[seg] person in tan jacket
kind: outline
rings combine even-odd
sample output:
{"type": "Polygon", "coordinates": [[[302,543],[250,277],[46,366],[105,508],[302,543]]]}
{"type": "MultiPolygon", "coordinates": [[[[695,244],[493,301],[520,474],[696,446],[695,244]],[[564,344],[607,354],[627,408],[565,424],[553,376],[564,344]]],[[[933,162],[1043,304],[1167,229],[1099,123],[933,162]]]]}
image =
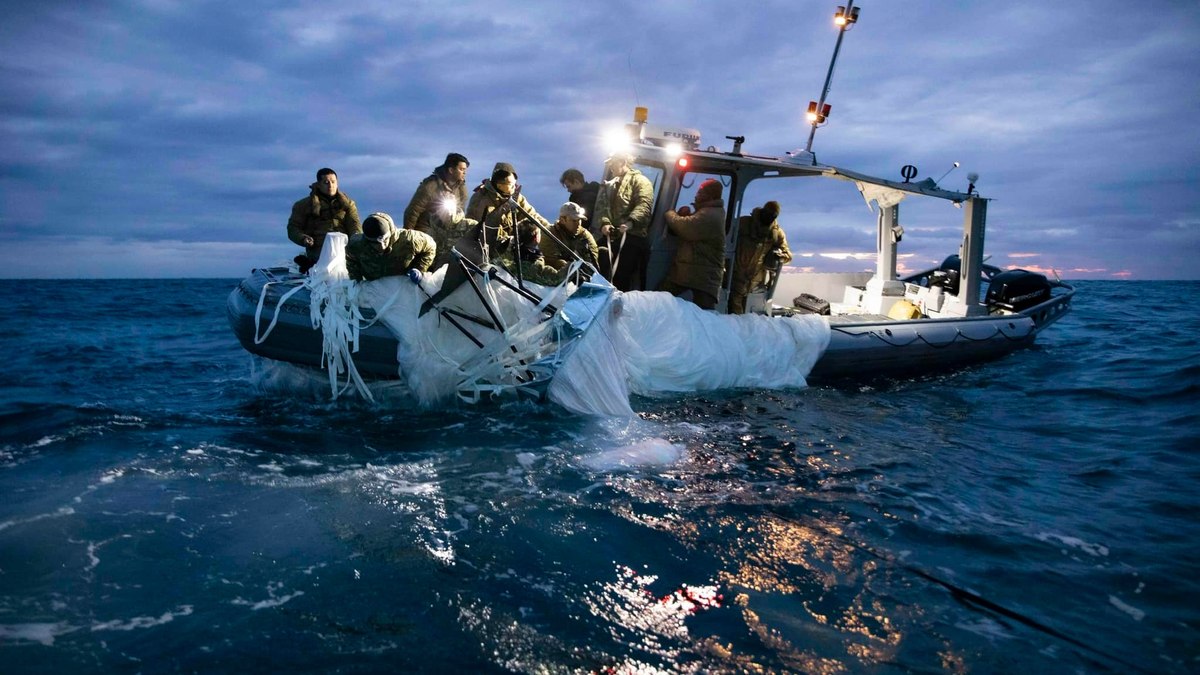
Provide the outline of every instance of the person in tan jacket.
{"type": "Polygon", "coordinates": [[[489,180],[485,180],[474,190],[466,210],[466,218],[484,224],[490,255],[499,255],[516,233],[516,224],[528,215],[540,221],[543,226],[550,228],[550,223],[538,213],[525,197],[521,195],[516,172],[511,164],[498,161],[489,180]],[[510,199],[517,205],[510,204],[510,199]]]}
{"type": "Polygon", "coordinates": [[[716,309],[724,272],[725,242],[725,214],[721,182],[709,178],[700,185],[694,199],[695,213],[685,206],[678,211],[670,210],[664,216],[670,232],[680,239],[668,276],[659,289],[679,296],[690,290],[693,303],[704,309],[716,309]]]}

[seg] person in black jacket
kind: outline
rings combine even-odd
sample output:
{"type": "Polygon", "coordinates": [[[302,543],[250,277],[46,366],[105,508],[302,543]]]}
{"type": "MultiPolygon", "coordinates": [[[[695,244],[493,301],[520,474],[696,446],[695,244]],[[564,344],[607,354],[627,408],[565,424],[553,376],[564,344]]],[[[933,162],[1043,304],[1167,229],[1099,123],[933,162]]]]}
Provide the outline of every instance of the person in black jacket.
{"type": "Polygon", "coordinates": [[[582,172],[575,168],[568,168],[560,178],[560,184],[570,193],[569,201],[583,207],[586,219],[590,221],[592,217],[600,187],[598,181],[587,182],[582,172]]]}

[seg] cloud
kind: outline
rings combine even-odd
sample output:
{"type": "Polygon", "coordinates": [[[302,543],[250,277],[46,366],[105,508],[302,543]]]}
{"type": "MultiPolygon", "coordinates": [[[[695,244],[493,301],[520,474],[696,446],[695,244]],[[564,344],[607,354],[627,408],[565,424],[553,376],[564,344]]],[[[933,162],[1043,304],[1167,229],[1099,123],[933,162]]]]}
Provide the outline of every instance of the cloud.
{"type": "MultiPolygon", "coordinates": [[[[572,165],[595,178],[603,161],[602,130],[627,121],[636,103],[650,107],[651,122],[700,128],[704,143],[727,147],[726,135],[745,134],[747,152],[776,156],[804,145],[809,130],[799,120],[808,100],[818,98],[835,37],[828,7],[772,0],[734,5],[714,1],[564,5],[546,0],[500,6],[476,2],[266,2],[218,6],[161,0],[96,3],[28,3],[10,8],[0,29],[0,42],[13,57],[0,67],[0,231],[2,276],[234,276],[244,274],[250,251],[289,258],[283,227],[291,203],[305,194],[317,167],[334,166],[362,211],[402,211],[417,183],[451,150],[470,156],[472,181],[501,159],[517,164],[526,195],[547,213],[566,197],[556,179],[572,165]],[[115,246],[99,246],[86,260],[44,255],[60,236],[125,238],[138,248],[134,259],[115,246]],[[185,266],[166,265],[182,246],[198,254],[185,266]]],[[[969,170],[981,173],[979,189],[990,198],[987,249],[997,258],[1039,250],[1038,263],[1073,270],[1122,270],[1136,278],[1196,278],[1200,273],[1200,213],[1190,197],[1200,177],[1197,131],[1200,7],[1160,1],[1135,6],[1107,0],[1048,19],[1044,4],[1019,0],[1009,3],[893,3],[867,6],[844,42],[829,97],[834,113],[814,139],[818,159],[890,178],[910,162],[934,178],[959,161],[945,183],[963,190],[969,170]]],[[[851,189],[789,196],[781,221],[794,244],[809,251],[858,251],[873,244],[874,219],[851,189]]],[[[934,263],[958,248],[962,214],[904,204],[902,253],[934,263]]]]}

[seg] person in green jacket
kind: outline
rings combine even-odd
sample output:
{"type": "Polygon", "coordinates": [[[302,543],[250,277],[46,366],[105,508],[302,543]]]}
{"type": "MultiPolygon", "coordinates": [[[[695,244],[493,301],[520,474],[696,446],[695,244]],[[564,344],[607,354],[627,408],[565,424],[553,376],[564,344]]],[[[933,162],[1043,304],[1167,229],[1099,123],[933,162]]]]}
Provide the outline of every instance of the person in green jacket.
{"type": "Polygon", "coordinates": [[[435,257],[436,245],[432,237],[416,230],[396,228],[390,215],[378,211],[367,217],[362,226],[363,232],[351,238],[346,247],[346,267],[351,278],[360,281],[371,281],[389,276],[407,275],[415,283],[419,283],[435,257]]]}
{"type": "Polygon", "coordinates": [[[652,182],[633,166],[633,155],[617,154],[608,160],[608,171],[612,177],[601,186],[596,202],[592,224],[598,241],[603,240],[608,254],[601,272],[610,279],[615,287],[622,291],[645,290],[646,281],[645,277],[650,255],[650,246],[648,234],[652,212],[653,188],[652,182]]]}
{"type": "Polygon", "coordinates": [[[541,232],[538,226],[527,220],[518,223],[519,245],[511,245],[499,257],[500,264],[514,276],[518,277],[517,261],[520,261],[520,277],[526,282],[548,286],[555,286],[563,282],[566,277],[566,269],[559,270],[547,264],[539,247],[541,232]]]}
{"type": "Polygon", "coordinates": [[[744,314],[746,298],[751,291],[765,283],[769,269],[775,270],[793,259],[784,234],[777,221],[781,206],[775,201],[769,201],[761,207],[753,208],[751,216],[744,216],[739,219],[737,243],[732,276],[728,310],[730,314],[744,314]]]}
{"type": "Polygon", "coordinates": [[[302,274],[317,262],[326,235],[331,232],[339,232],[351,236],[362,232],[355,201],[339,190],[337,174],[330,168],[322,168],[317,173],[317,181],[310,185],[311,195],[294,203],[287,227],[288,238],[293,242],[305,247],[305,253],[294,258],[302,274]]]}
{"type": "Polygon", "coordinates": [[[550,231],[553,237],[542,237],[541,247],[546,264],[557,270],[562,270],[575,261],[577,256],[594,269],[598,267],[598,247],[592,235],[583,225],[586,218],[586,213],[583,207],[573,202],[567,202],[560,207],[558,219],[550,231]]]}
{"type": "Polygon", "coordinates": [[[701,182],[694,199],[695,213],[685,206],[677,212],[673,209],[664,214],[669,231],[679,238],[678,246],[667,278],[659,289],[679,296],[690,290],[694,303],[703,309],[714,309],[717,304],[724,272],[725,236],[725,213],[721,183],[713,178],[701,182]]]}
{"type": "Polygon", "coordinates": [[[437,246],[437,255],[430,269],[438,269],[451,258],[450,249],[457,240],[469,232],[478,223],[465,217],[468,195],[465,181],[469,162],[466,157],[458,153],[449,153],[442,164],[420,183],[404,213],[403,229],[414,229],[432,236],[437,246]]]}

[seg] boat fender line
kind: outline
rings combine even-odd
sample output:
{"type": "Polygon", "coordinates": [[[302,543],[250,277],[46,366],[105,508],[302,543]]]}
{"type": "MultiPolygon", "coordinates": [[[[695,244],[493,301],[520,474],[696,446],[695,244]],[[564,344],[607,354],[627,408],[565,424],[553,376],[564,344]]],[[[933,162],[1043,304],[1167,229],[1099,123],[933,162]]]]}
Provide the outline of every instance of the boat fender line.
{"type": "Polygon", "coordinates": [[[278,321],[281,310],[286,300],[299,291],[304,288],[304,282],[298,281],[283,281],[279,282],[271,281],[264,283],[257,305],[255,315],[255,345],[262,344],[272,332],[278,321]],[[259,331],[261,324],[261,317],[269,287],[276,284],[287,285],[294,283],[295,287],[285,293],[276,304],[273,317],[267,328],[260,336],[259,331]]]}
{"type": "Polygon", "coordinates": [[[1136,672],[1149,674],[1157,671],[1129,661],[1085,642],[1017,611],[1006,607],[977,593],[941,578],[913,564],[905,562],[893,554],[877,551],[872,546],[854,541],[845,535],[818,523],[805,522],[775,511],[774,516],[798,526],[818,531],[894,568],[907,572],[945,589],[959,602],[981,608],[1017,622],[1076,647],[1086,652],[1109,660],[1136,672]]]}
{"type": "Polygon", "coordinates": [[[996,327],[991,335],[980,337],[972,337],[963,333],[960,328],[955,328],[955,337],[943,343],[935,343],[931,342],[918,332],[913,338],[905,342],[890,340],[878,331],[873,331],[862,333],[831,326],[831,330],[856,338],[863,337],[873,337],[893,347],[905,347],[919,341],[935,349],[941,349],[951,346],[961,338],[966,341],[975,342],[985,342],[993,339],[998,335],[1011,342],[1021,342],[1028,338],[1028,333],[1024,336],[1011,336],[1000,327],[996,327]]]}

